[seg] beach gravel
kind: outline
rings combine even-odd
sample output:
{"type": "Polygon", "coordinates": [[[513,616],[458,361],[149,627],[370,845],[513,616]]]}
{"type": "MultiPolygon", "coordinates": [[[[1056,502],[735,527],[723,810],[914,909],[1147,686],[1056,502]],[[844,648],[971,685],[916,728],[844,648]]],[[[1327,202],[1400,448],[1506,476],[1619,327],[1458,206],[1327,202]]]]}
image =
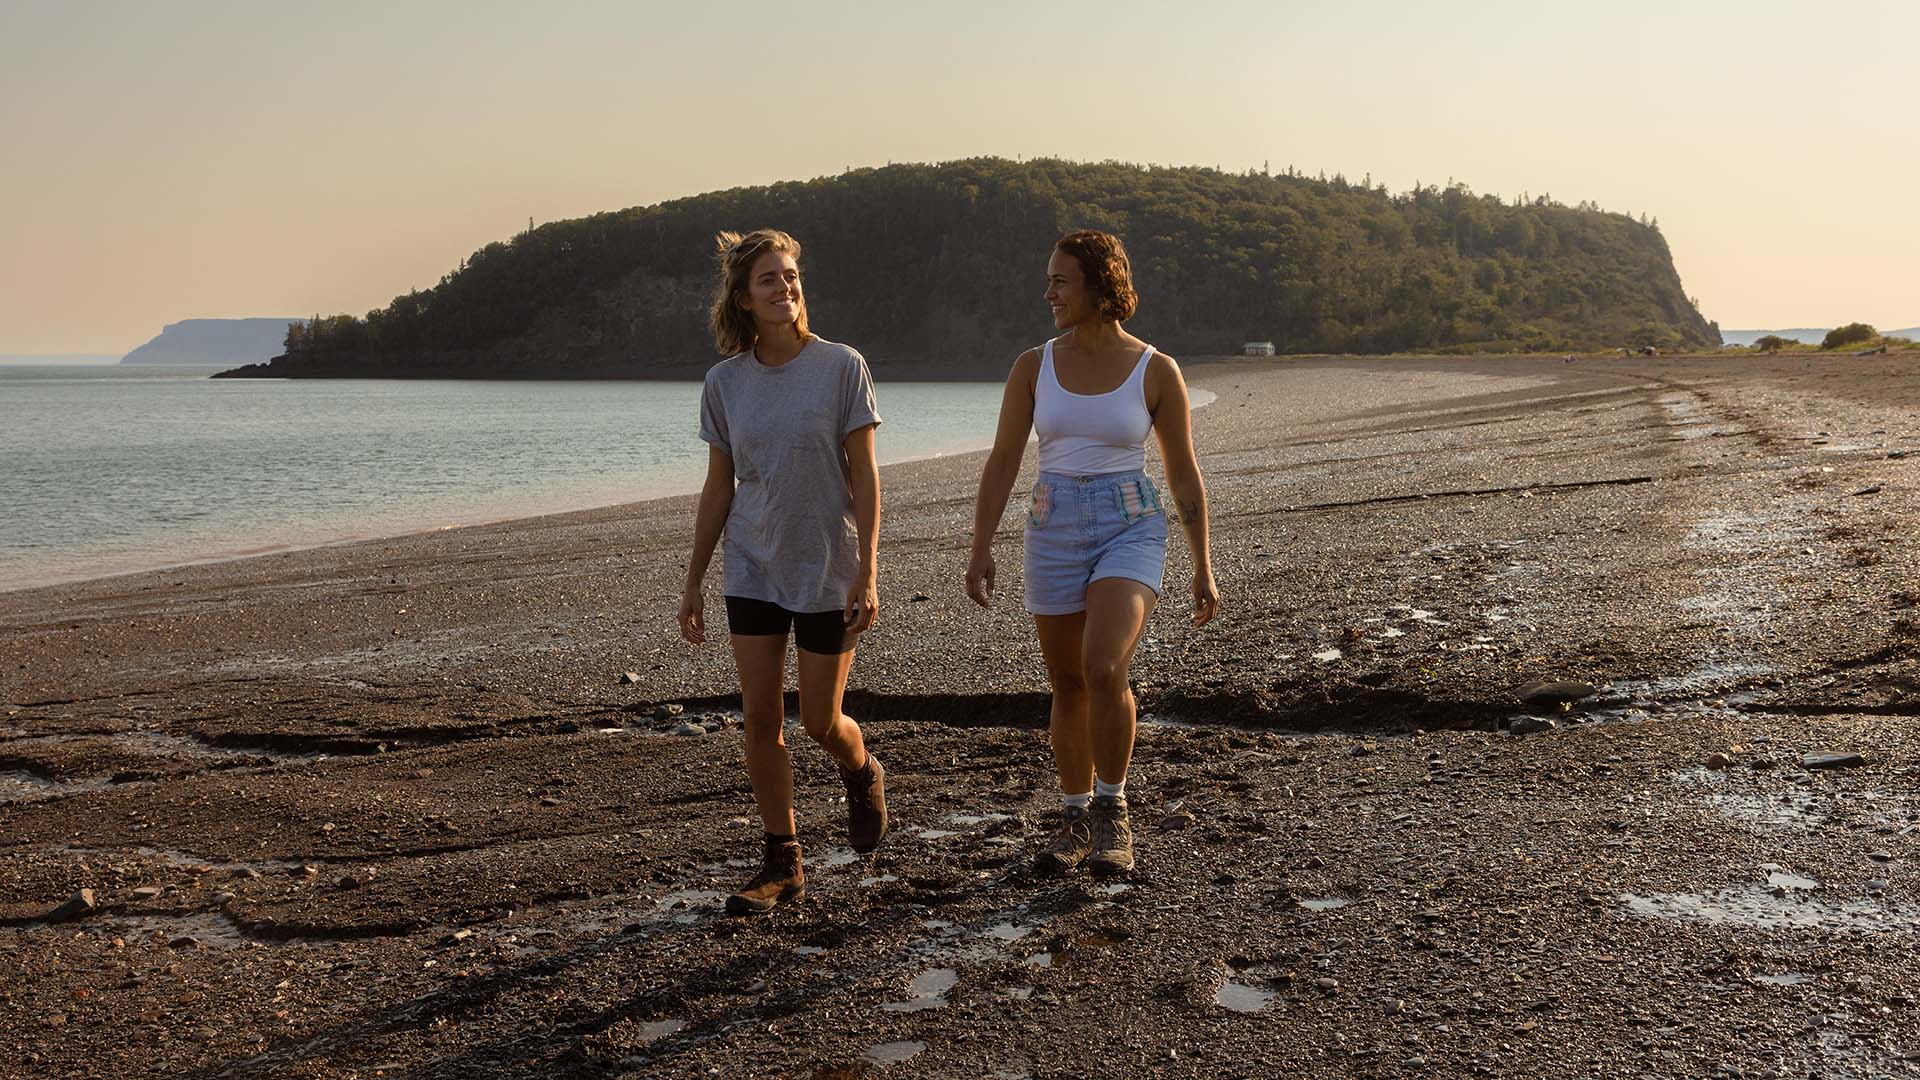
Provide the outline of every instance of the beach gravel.
{"type": "MultiPolygon", "coordinates": [[[[1057,813],[1043,669],[1020,599],[1019,487],[997,547],[1000,593],[984,612],[961,594],[978,454],[887,467],[879,620],[857,653],[846,706],[886,762],[893,833],[871,857],[846,848],[842,784],[827,758],[791,727],[808,900],[754,922],[728,919],[719,904],[752,870],[762,836],[741,760],[732,660],[722,640],[689,647],[673,625],[693,513],[688,497],[0,594],[0,1076],[415,1076],[1854,1076],[1911,1075],[1920,1045],[1914,879],[1920,779],[1920,548],[1915,547],[1920,357],[1286,359],[1194,365],[1195,434],[1209,486],[1222,612],[1211,627],[1189,625],[1189,556],[1175,529],[1165,588],[1133,666],[1143,723],[1129,784],[1139,868],[1115,881],[1027,872],[1057,813]]],[[[720,625],[717,575],[708,585],[709,627],[720,625]]]]}

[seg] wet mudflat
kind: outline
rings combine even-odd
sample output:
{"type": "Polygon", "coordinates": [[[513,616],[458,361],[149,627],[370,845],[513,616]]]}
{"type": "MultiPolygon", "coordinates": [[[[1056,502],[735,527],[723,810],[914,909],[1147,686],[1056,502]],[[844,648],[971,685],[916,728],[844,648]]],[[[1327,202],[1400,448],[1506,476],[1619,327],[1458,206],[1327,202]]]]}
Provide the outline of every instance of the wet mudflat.
{"type": "Polygon", "coordinates": [[[896,831],[872,858],[847,850],[832,767],[794,731],[809,900],[757,922],[719,913],[758,848],[725,649],[679,644],[670,621],[692,510],[685,498],[0,596],[0,1074],[263,1076],[1894,1076],[1920,1074],[1920,898],[1911,866],[1920,853],[1920,556],[1914,549],[1920,356],[1729,361],[1355,360],[1195,367],[1194,380],[1219,396],[1195,421],[1214,506],[1223,619],[1199,633],[1184,625],[1182,544],[1135,669],[1145,723],[1130,784],[1140,867],[1128,880],[1035,879],[1025,869],[1055,806],[1039,659],[1018,601],[1018,534],[1003,538],[1001,603],[981,614],[959,594],[976,460],[930,461],[887,470],[881,624],[861,647],[849,706],[888,765],[896,831]]]}

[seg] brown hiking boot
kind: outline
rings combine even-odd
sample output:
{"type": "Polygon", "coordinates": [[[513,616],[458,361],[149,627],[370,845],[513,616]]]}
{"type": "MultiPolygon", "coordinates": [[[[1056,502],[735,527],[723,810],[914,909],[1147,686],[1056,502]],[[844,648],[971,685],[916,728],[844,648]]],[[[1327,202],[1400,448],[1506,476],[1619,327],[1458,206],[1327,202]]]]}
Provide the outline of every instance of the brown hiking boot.
{"type": "Polygon", "coordinates": [[[1035,858],[1035,871],[1044,874],[1060,874],[1071,870],[1087,858],[1092,850],[1092,836],[1089,809],[1075,806],[1065,808],[1062,823],[1048,848],[1035,858]]]}
{"type": "Polygon", "coordinates": [[[1092,873],[1102,875],[1120,874],[1132,871],[1134,867],[1131,832],[1126,801],[1122,796],[1096,796],[1092,804],[1092,852],[1086,859],[1092,873]]]}
{"type": "Polygon", "coordinates": [[[765,844],[762,867],[741,889],[726,899],[726,911],[733,915],[759,914],[769,912],[780,904],[801,899],[805,896],[805,887],[801,848],[796,838],[788,838],[781,841],[769,841],[765,844]]]}
{"type": "Polygon", "coordinates": [[[850,845],[854,852],[864,854],[875,850],[888,830],[889,824],[884,785],[885,771],[878,759],[869,752],[864,766],[852,772],[841,772],[847,788],[848,830],[850,845]]]}

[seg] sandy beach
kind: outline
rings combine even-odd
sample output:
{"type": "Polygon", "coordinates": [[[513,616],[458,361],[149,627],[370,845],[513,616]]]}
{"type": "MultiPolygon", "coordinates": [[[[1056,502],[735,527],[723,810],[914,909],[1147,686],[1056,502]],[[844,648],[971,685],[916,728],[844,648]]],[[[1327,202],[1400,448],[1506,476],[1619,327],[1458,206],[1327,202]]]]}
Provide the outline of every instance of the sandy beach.
{"type": "MultiPolygon", "coordinates": [[[[855,662],[848,705],[887,764],[896,830],[871,858],[848,851],[831,762],[792,731],[810,899],[758,922],[719,913],[758,850],[725,641],[689,647],[672,626],[693,520],[688,497],[0,594],[0,1075],[309,1077],[1920,1076],[1920,877],[1920,548],[1920,353],[1868,357],[1287,359],[1194,365],[1189,378],[1219,398],[1194,418],[1213,511],[1222,618],[1198,631],[1186,619],[1190,561],[1180,538],[1134,671],[1145,720],[1129,785],[1141,868],[1122,883],[1033,879],[1024,868],[1057,808],[1039,652],[1019,601],[1019,486],[997,549],[1003,594],[983,613],[960,590],[979,454],[892,465],[883,472],[882,609],[855,662]]],[[[716,569],[707,617],[722,624],[716,569]]]]}

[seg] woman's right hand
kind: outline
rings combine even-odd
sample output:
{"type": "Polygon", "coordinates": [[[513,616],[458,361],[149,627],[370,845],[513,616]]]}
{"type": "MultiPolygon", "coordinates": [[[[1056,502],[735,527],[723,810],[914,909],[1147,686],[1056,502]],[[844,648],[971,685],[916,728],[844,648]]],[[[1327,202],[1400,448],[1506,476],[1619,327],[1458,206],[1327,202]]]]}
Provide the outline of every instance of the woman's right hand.
{"type": "Polygon", "coordinates": [[[689,585],[682,594],[678,610],[678,625],[683,638],[692,643],[704,643],[706,636],[704,626],[704,595],[699,585],[689,585]]]}
{"type": "Polygon", "coordinates": [[[981,607],[987,607],[991,599],[995,579],[996,567],[991,550],[975,552],[971,557],[966,574],[965,587],[967,594],[981,607]]]}

